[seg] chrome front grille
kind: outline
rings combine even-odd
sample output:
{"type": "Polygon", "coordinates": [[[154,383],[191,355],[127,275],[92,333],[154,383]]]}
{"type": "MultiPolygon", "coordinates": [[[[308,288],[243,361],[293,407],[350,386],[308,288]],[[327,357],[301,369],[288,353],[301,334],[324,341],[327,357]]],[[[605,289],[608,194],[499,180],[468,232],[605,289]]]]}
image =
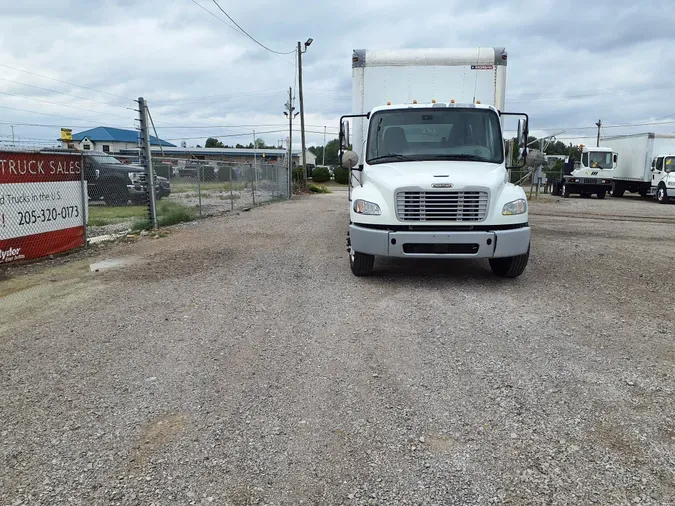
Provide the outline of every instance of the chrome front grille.
{"type": "Polygon", "coordinates": [[[488,193],[484,191],[401,191],[396,194],[396,208],[397,218],[402,221],[482,221],[486,218],[488,206],[488,193]]]}

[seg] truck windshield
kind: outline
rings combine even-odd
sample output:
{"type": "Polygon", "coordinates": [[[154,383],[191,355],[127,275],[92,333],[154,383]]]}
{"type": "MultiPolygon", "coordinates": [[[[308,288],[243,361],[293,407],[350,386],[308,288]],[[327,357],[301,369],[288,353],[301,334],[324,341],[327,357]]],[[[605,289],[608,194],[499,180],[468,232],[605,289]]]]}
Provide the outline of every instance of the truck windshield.
{"type": "Polygon", "coordinates": [[[675,170],[675,157],[666,157],[664,163],[664,167],[666,171],[667,172],[671,172],[675,170]]]}
{"type": "Polygon", "coordinates": [[[504,160],[503,145],[499,117],[494,111],[484,109],[454,108],[413,108],[406,110],[379,111],[371,115],[366,160],[368,164],[429,160],[466,160],[501,164],[504,160]]]}
{"type": "Polygon", "coordinates": [[[589,168],[612,169],[613,167],[613,153],[609,152],[591,152],[589,155],[589,168]]]}
{"type": "Polygon", "coordinates": [[[102,155],[91,155],[92,158],[97,162],[101,164],[121,164],[121,163],[118,159],[114,157],[109,155],[105,155],[101,154],[102,155]]]}

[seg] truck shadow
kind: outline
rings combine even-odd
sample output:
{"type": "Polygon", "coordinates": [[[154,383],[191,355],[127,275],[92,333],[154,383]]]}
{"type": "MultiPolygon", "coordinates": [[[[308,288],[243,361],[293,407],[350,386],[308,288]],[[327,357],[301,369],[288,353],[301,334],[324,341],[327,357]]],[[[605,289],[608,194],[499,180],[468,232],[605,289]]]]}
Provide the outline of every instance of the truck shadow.
{"type": "Polygon", "coordinates": [[[373,272],[369,278],[388,283],[399,283],[403,280],[414,281],[436,281],[440,280],[447,281],[486,281],[495,282],[501,280],[492,273],[487,260],[482,259],[470,260],[456,260],[381,258],[377,258],[373,272]]]}

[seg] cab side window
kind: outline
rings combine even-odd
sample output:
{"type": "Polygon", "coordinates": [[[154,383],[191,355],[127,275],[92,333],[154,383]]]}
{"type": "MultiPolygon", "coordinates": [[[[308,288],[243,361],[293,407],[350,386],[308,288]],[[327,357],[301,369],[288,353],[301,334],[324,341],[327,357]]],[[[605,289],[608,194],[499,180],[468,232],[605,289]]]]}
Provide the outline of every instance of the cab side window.
{"type": "Polygon", "coordinates": [[[589,157],[588,153],[583,153],[582,158],[582,164],[584,167],[588,167],[589,165],[589,157]]]}
{"type": "Polygon", "coordinates": [[[663,158],[661,157],[659,158],[658,159],[657,157],[655,170],[658,171],[662,171],[663,169],[663,158]]]}

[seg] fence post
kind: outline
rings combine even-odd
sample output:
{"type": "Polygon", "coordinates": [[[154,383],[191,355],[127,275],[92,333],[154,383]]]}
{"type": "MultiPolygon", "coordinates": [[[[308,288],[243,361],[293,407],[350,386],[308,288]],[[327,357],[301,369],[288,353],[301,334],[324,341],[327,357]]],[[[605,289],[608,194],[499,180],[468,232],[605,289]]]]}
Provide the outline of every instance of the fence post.
{"type": "Polygon", "coordinates": [[[143,163],[146,173],[146,187],[148,198],[150,221],[153,229],[157,229],[157,219],[155,195],[154,175],[153,171],[151,153],[149,130],[148,126],[147,105],[143,97],[138,97],[139,106],[140,124],[143,158],[143,163]]]}
{"type": "Polygon", "coordinates": [[[88,247],[88,223],[87,216],[88,212],[87,183],[85,176],[85,157],[83,153],[80,155],[81,191],[82,213],[84,240],[84,248],[87,249],[88,247]]]}
{"type": "Polygon", "coordinates": [[[201,170],[202,166],[199,164],[197,164],[197,174],[198,198],[199,216],[202,217],[202,206],[201,185],[201,181],[203,173],[201,170]]]}

